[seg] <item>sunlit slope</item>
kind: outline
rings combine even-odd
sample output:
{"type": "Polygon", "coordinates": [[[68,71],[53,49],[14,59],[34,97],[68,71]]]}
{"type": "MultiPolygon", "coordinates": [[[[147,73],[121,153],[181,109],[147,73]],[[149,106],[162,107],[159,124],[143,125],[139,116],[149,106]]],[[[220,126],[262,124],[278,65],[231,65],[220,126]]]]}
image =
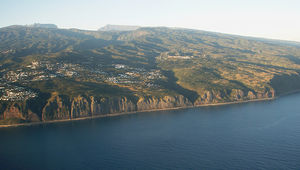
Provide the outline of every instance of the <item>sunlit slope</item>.
{"type": "MultiPolygon", "coordinates": [[[[72,96],[82,94],[89,95],[93,92],[102,96],[102,91],[93,89],[96,83],[101,87],[118,87],[127,93],[120,93],[120,95],[150,96],[181,95],[188,97],[195,102],[199,98],[199,102],[219,102],[270,97],[298,89],[300,62],[300,50],[296,43],[284,43],[280,41],[266,40],[187,29],[159,28],[141,28],[131,31],[92,31],[37,28],[18,26],[0,28],[1,72],[4,76],[7,72],[23,68],[33,61],[48,61],[52,63],[63,63],[76,65],[77,76],[55,78],[36,82],[29,81],[22,86],[31,86],[43,92],[57,92],[72,96]],[[66,91],[56,86],[48,86],[47,83],[60,82],[67,85],[70,80],[71,89],[77,89],[85,82],[84,90],[66,91]],[[129,79],[124,76],[116,81],[107,81],[109,77],[115,77],[128,74],[129,79]],[[126,69],[116,69],[115,64],[124,65],[126,69]],[[160,76],[152,77],[145,72],[152,72],[160,76]],[[276,79],[284,79],[285,84],[276,79]]],[[[119,95],[114,92],[110,95],[119,95]]]]}

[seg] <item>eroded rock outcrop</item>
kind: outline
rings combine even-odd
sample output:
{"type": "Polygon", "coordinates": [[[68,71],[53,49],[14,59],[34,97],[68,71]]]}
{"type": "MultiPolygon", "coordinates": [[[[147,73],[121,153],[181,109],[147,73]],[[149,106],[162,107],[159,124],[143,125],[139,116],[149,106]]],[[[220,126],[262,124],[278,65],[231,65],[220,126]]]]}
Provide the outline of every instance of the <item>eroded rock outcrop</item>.
{"type": "Polygon", "coordinates": [[[69,99],[66,96],[54,95],[48,101],[43,110],[42,116],[42,121],[61,119],[73,119],[75,118],[91,116],[103,114],[119,113],[126,112],[143,111],[159,109],[164,109],[178,107],[185,107],[193,105],[188,99],[181,95],[177,96],[173,96],[155,97],[149,96],[137,98],[133,97],[111,97],[79,96],[69,99]]]}
{"type": "Polygon", "coordinates": [[[206,104],[230,102],[231,101],[238,101],[258,99],[267,98],[271,98],[275,96],[275,91],[271,89],[260,92],[249,91],[245,91],[238,89],[234,89],[230,91],[206,91],[201,95],[198,98],[195,102],[191,102],[188,98],[182,95],[172,96],[144,96],[140,97],[134,96],[124,97],[126,96],[118,97],[88,96],[80,95],[75,97],[71,97],[54,93],[49,96],[41,107],[41,109],[34,110],[35,106],[31,106],[32,102],[12,103],[7,106],[2,114],[0,114],[0,119],[6,119],[15,118],[30,121],[45,121],[67,119],[73,119],[83,117],[90,117],[98,115],[103,115],[107,114],[129,112],[153,110],[181,107],[196,106],[206,104]]]}
{"type": "Polygon", "coordinates": [[[51,97],[43,108],[42,113],[42,120],[45,121],[50,120],[69,119],[71,118],[70,110],[70,101],[68,97],[66,96],[54,94],[53,93],[51,97]]]}
{"type": "Polygon", "coordinates": [[[244,91],[240,89],[233,89],[230,91],[206,91],[201,95],[199,97],[194,103],[195,106],[197,106],[205,104],[224,103],[228,102],[232,102],[245,101],[258,99],[273,98],[275,97],[275,92],[273,89],[261,91],[261,92],[248,91],[244,91]]]}
{"type": "Polygon", "coordinates": [[[24,117],[22,112],[18,106],[16,105],[12,105],[10,106],[5,110],[3,116],[4,114],[3,118],[6,119],[16,118],[19,119],[25,119],[25,117],[24,117]]]}

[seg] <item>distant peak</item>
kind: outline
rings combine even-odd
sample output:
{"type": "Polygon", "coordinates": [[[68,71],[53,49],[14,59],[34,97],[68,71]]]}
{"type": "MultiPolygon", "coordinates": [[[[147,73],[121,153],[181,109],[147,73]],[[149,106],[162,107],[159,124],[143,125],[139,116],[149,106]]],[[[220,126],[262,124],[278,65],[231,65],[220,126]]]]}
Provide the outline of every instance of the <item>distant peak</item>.
{"type": "Polygon", "coordinates": [[[35,23],[32,25],[29,26],[31,27],[44,28],[53,28],[57,29],[58,28],[57,25],[53,24],[47,24],[35,23]]]}
{"type": "Polygon", "coordinates": [[[131,31],[136,30],[141,27],[139,26],[123,25],[111,25],[109,24],[105,26],[100,28],[100,29],[97,30],[100,31],[131,31]]]}

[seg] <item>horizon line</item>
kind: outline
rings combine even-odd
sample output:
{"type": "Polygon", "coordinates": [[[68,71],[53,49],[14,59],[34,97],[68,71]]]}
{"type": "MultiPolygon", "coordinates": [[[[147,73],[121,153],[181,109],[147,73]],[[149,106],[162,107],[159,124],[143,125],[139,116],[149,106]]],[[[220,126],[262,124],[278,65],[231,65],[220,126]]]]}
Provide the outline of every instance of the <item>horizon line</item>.
{"type": "Polygon", "coordinates": [[[36,24],[46,25],[49,24],[57,26],[56,30],[57,29],[64,29],[68,30],[75,29],[85,31],[100,31],[99,29],[109,25],[112,26],[130,26],[142,28],[160,28],[179,29],[193,30],[200,31],[214,33],[227,35],[244,37],[245,38],[252,38],[265,40],[276,41],[282,41],[299,44],[300,46],[300,40],[296,40],[284,39],[267,37],[251,35],[246,35],[231,33],[224,32],[218,31],[214,31],[204,30],[197,28],[180,27],[176,26],[171,26],[153,25],[144,25],[126,24],[105,24],[105,25],[100,27],[97,29],[80,28],[72,27],[68,27],[60,26],[56,24],[52,23],[45,23],[35,22],[32,24],[24,24],[26,25],[18,24],[14,24],[1,27],[0,28],[0,29],[8,27],[17,26],[30,27],[36,24]]]}

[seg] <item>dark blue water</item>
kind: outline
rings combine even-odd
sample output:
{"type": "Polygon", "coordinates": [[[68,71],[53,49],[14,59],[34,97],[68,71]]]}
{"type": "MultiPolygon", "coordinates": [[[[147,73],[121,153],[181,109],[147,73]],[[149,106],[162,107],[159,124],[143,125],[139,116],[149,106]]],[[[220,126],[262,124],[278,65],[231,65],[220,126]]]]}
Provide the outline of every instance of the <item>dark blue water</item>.
{"type": "Polygon", "coordinates": [[[24,127],[0,129],[0,169],[7,169],[300,169],[300,94],[283,97],[276,100],[242,104],[213,107],[207,107],[170,111],[166,111],[128,115],[89,120],[40,125],[24,127]]]}

